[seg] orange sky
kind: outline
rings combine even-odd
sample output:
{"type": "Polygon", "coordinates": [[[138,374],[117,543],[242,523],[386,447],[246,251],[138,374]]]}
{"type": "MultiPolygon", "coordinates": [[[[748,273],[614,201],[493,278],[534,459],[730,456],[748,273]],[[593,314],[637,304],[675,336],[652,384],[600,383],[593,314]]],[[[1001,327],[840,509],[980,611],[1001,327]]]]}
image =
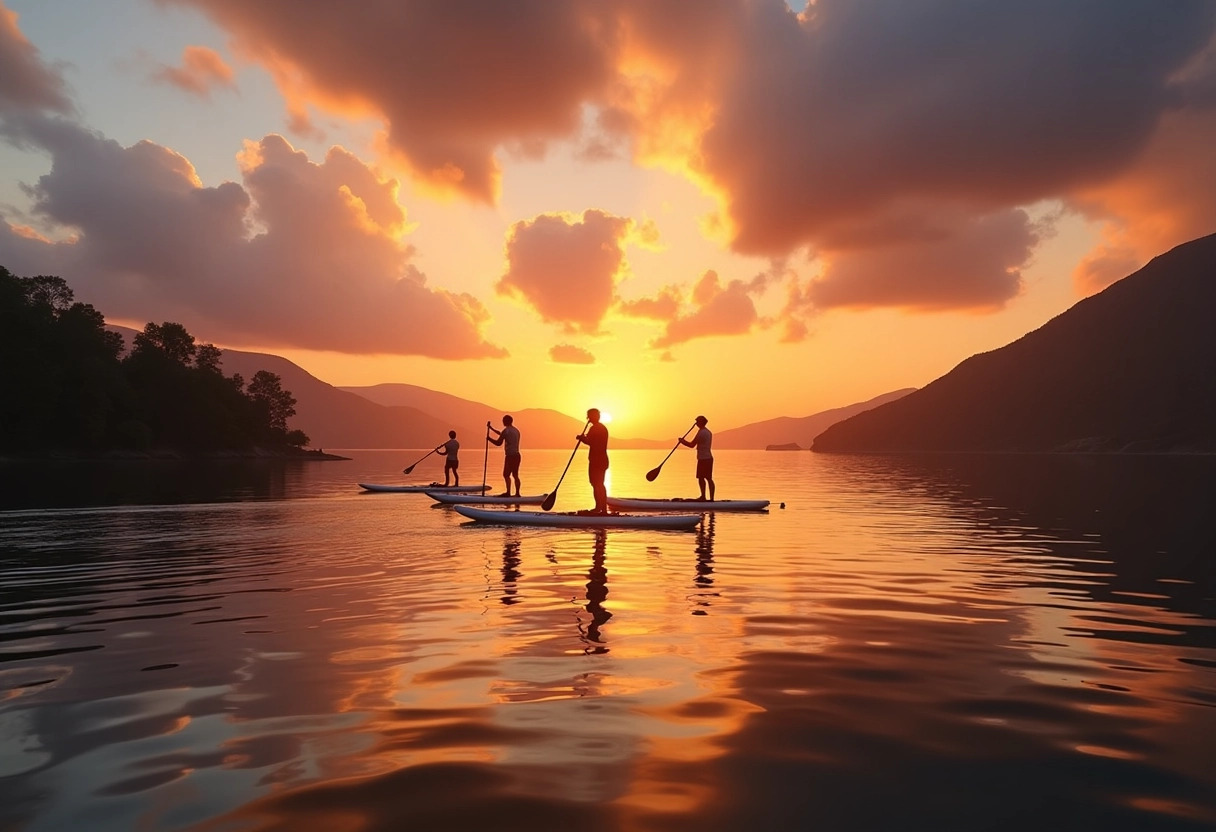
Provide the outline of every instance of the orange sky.
{"type": "Polygon", "coordinates": [[[17,274],[58,273],[113,322],[180,321],[203,342],[284,355],[331,384],[415,383],[507,409],[544,405],[578,416],[590,405],[613,413],[621,435],[675,436],[701,411],[722,428],[782,415],[800,416],[930,381],[973,353],[1002,346],[1178,243],[1216,230],[1216,6],[1208,2],[972,2],[950,10],[936,3],[820,0],[796,11],[780,0],[519,2],[507,4],[403,2],[383,7],[304,0],[124,0],[77,8],[31,0],[0,1],[0,264],[17,274]]]}

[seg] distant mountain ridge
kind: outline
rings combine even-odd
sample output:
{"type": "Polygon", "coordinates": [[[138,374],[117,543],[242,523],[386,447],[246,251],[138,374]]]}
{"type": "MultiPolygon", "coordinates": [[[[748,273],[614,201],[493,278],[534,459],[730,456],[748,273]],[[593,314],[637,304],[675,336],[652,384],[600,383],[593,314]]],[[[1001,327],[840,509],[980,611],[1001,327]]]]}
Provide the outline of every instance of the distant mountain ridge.
{"type": "MultiPolygon", "coordinates": [[[[500,426],[502,414],[511,412],[523,434],[524,448],[570,448],[583,422],[553,410],[538,408],[504,409],[411,384],[398,383],[336,387],[319,379],[289,360],[276,355],[223,348],[220,367],[227,376],[239,372],[248,382],[259,369],[278,374],[284,389],[295,395],[297,414],[288,424],[308,434],[311,448],[353,448],[416,449],[436,447],[454,428],[465,447],[482,446],[487,419],[500,426]]],[[[908,393],[903,389],[860,403],[799,418],[783,417],[714,432],[715,449],[762,449],[771,444],[807,443],[822,427],[865,409],[908,393]]],[[[670,449],[675,441],[612,436],[614,448],[670,449]]],[[[110,329],[123,335],[129,346],[137,330],[111,325],[110,329]]]]}
{"type": "Polygon", "coordinates": [[[1121,451],[1216,451],[1216,233],[1178,246],[1096,295],[1082,300],[1038,329],[1001,348],[966,359],[951,372],[906,397],[834,424],[814,439],[813,450],[822,452],[1121,451]]]}
{"type": "Polygon", "coordinates": [[[916,388],[906,388],[884,394],[861,403],[827,410],[805,417],[780,417],[715,432],[712,445],[717,449],[757,449],[775,445],[795,444],[802,449],[809,449],[814,438],[831,425],[856,414],[896,400],[913,392],[916,388]]]}

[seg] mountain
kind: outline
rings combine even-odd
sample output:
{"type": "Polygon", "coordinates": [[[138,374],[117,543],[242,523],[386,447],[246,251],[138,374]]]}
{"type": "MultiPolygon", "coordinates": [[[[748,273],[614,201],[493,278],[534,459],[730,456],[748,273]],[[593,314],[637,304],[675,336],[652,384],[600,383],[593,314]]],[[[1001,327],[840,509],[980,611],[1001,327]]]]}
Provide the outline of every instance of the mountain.
{"type": "MultiPolygon", "coordinates": [[[[582,421],[550,409],[532,408],[517,410],[496,407],[410,384],[398,383],[384,383],[370,386],[344,386],[337,389],[358,395],[375,403],[386,406],[407,406],[451,420],[454,427],[458,424],[483,426],[487,420],[493,421],[496,427],[501,427],[501,415],[510,414],[521,431],[524,447],[545,448],[573,448],[573,439],[583,428],[582,421]]],[[[667,443],[653,440],[619,437],[613,435],[612,446],[619,448],[665,448],[667,443]]],[[[484,426],[464,435],[474,435],[484,444],[484,426]]]]}
{"type": "Polygon", "coordinates": [[[814,439],[814,451],[875,453],[951,451],[1216,451],[1216,234],[1174,248],[1098,294],[1081,301],[1040,328],[999,349],[968,358],[949,373],[906,397],[837,423],[814,439]]]}
{"type": "Polygon", "coordinates": [[[796,444],[800,449],[809,448],[813,438],[833,424],[856,414],[898,399],[911,393],[916,388],[906,388],[884,394],[864,402],[824,411],[805,417],[781,417],[749,424],[736,428],[714,432],[713,445],[714,449],[759,449],[774,445],[796,444]]]}

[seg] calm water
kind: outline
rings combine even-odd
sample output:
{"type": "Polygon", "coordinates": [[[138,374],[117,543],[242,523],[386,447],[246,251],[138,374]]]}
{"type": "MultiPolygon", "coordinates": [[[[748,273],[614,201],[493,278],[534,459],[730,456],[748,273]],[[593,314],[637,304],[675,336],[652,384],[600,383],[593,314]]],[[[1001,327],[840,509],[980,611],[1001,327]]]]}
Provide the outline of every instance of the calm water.
{"type": "MultiPolygon", "coordinates": [[[[416,452],[350,452],[352,462],[206,466],[159,463],[0,469],[0,825],[3,830],[585,830],[1216,829],[1216,458],[1007,457],[927,459],[835,457],[801,453],[723,452],[718,455],[719,497],[773,499],[768,514],[708,516],[696,532],[530,530],[474,527],[420,495],[359,493],[356,481],[399,482],[416,452]]],[[[690,452],[674,455],[653,485],[643,478],[663,452],[614,452],[612,493],[648,496],[695,493],[690,452]]],[[[525,454],[525,493],[548,491],[568,458],[568,450],[525,454]]],[[[559,489],[558,510],[590,506],[581,457],[559,489]]],[[[465,481],[480,481],[482,456],[465,451],[465,481]]],[[[428,459],[413,479],[434,477],[428,459]]]]}

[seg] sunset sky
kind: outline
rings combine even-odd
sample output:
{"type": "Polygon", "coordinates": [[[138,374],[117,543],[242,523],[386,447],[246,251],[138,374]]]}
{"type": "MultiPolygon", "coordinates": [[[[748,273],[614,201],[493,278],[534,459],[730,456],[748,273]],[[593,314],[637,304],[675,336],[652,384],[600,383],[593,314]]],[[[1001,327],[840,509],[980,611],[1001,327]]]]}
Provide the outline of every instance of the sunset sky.
{"type": "Polygon", "coordinates": [[[971,354],[1003,346],[1176,244],[1216,231],[1216,1],[1192,0],[821,0],[805,6],[774,0],[553,0],[359,3],[313,0],[0,0],[0,264],[17,275],[59,274],[113,323],[180,322],[202,342],[283,355],[332,385],[409,382],[509,409],[549,406],[578,418],[591,405],[611,413],[621,436],[675,437],[704,412],[718,430],[776,416],[802,416],[934,380],[971,354]]]}

